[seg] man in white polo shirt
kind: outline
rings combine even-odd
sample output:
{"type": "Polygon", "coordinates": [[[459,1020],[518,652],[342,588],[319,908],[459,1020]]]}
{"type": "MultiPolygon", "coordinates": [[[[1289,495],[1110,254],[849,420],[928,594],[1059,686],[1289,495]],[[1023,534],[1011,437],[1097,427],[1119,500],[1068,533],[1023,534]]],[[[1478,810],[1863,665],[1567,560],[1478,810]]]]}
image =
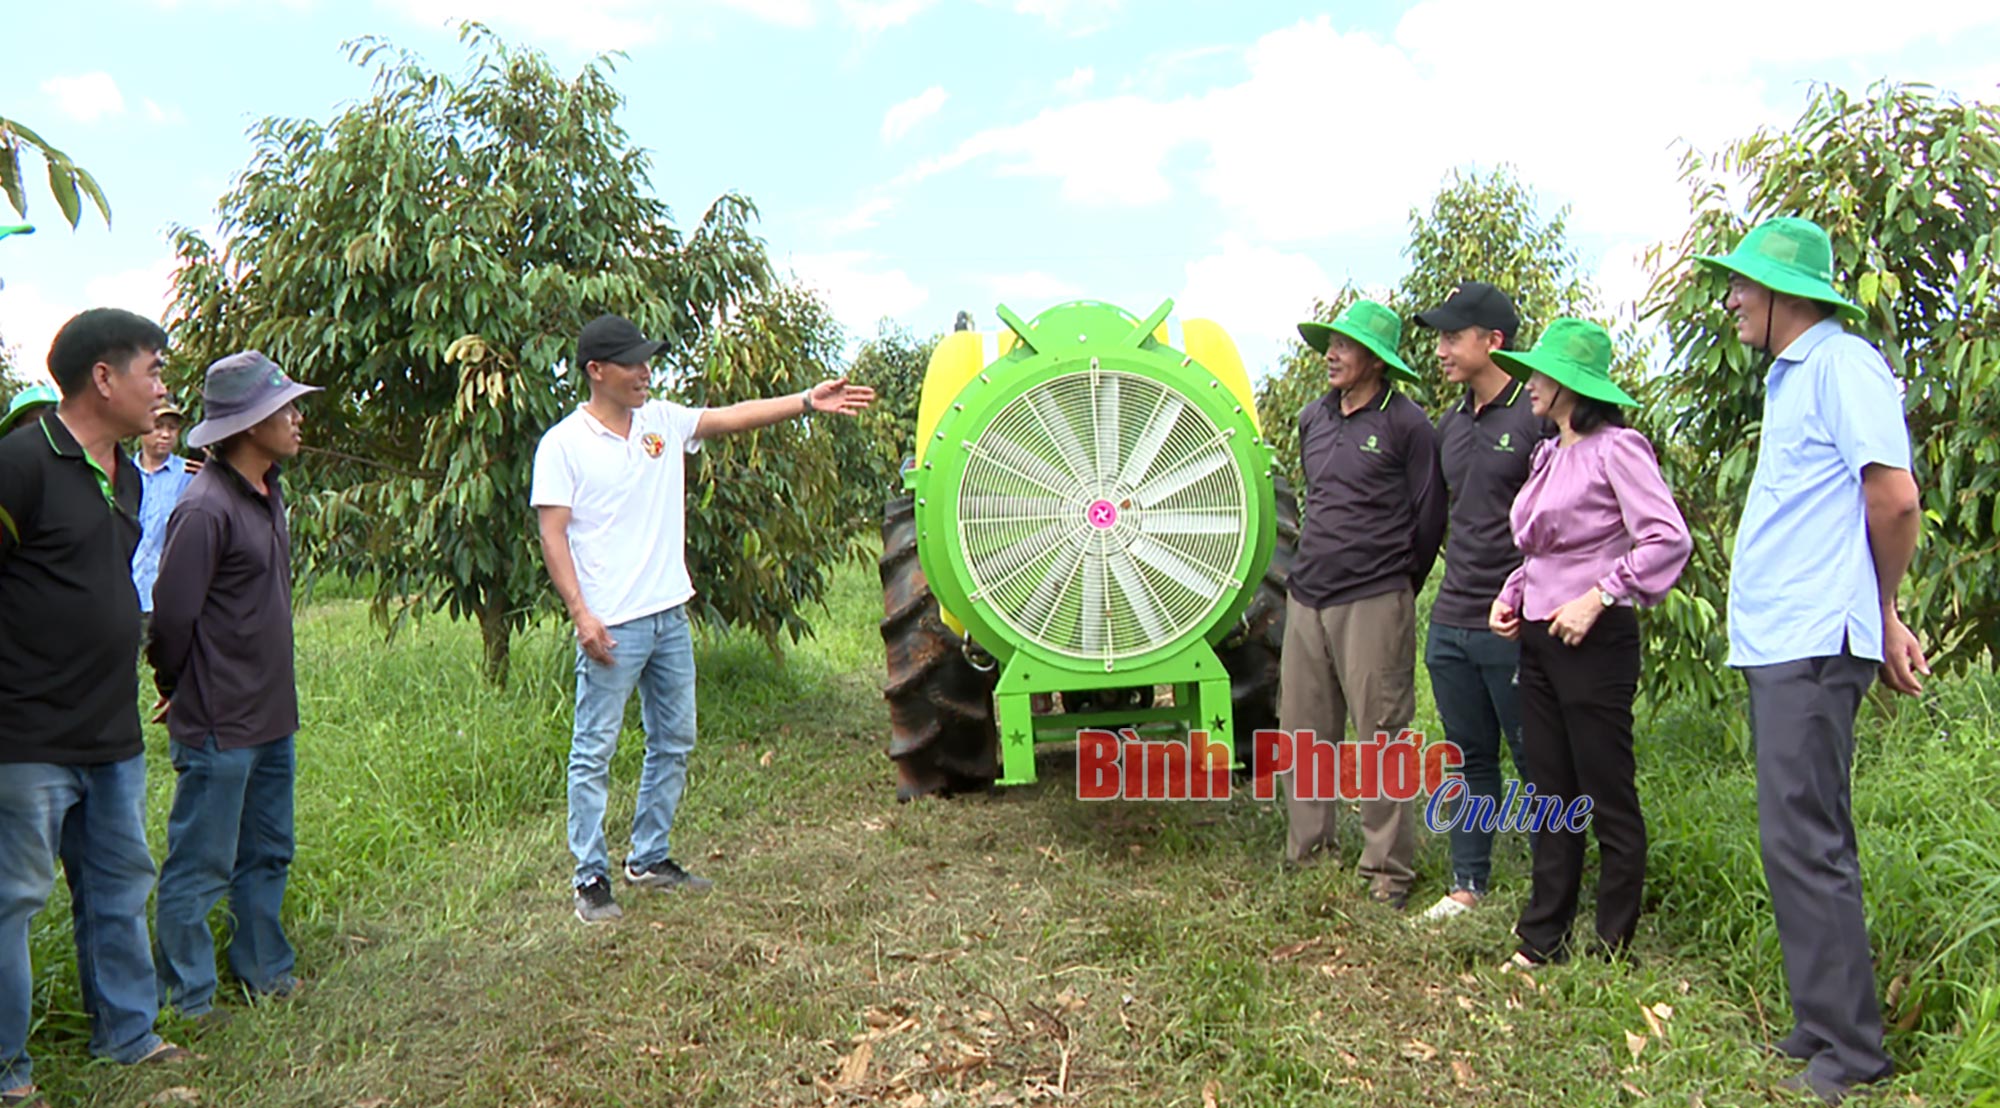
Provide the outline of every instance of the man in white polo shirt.
{"type": "Polygon", "coordinates": [[[612,894],[603,824],[609,772],[629,695],[639,687],[647,742],[624,880],[635,886],[705,892],[713,882],[690,874],[668,856],[669,834],[696,734],[695,675],[686,603],[695,593],[685,561],[685,460],[707,438],[763,427],[819,411],[853,415],[871,404],[874,390],[836,379],[794,395],[749,401],[717,409],[695,409],[651,397],[651,361],[665,347],[623,318],[605,314],[582,328],[574,363],[588,379],[590,399],[544,434],[536,452],[531,493],[550,576],[575,625],[578,644],[576,708],[568,775],[568,841],[576,861],[574,910],[585,923],[618,918],[622,914],[612,894]]]}

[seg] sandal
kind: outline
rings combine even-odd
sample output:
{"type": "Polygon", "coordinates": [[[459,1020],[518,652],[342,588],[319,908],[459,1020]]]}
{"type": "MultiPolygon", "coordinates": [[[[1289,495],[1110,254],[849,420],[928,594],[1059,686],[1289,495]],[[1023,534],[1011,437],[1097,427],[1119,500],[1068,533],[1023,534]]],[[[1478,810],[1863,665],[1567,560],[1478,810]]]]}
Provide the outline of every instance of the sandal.
{"type": "Polygon", "coordinates": [[[1520,951],[1516,951],[1503,963],[1497,968],[1502,972],[1514,970],[1524,973],[1531,973],[1548,963],[1537,960],[1520,951]]]}
{"type": "Polygon", "coordinates": [[[163,1040],[152,1050],[137,1060],[134,1065],[159,1065],[174,1064],[188,1061],[194,1058],[193,1053],[175,1044],[163,1040]]]}
{"type": "Polygon", "coordinates": [[[39,1093],[33,1085],[28,1085],[10,1091],[0,1092],[0,1108],[49,1108],[48,1103],[39,1093]]]}

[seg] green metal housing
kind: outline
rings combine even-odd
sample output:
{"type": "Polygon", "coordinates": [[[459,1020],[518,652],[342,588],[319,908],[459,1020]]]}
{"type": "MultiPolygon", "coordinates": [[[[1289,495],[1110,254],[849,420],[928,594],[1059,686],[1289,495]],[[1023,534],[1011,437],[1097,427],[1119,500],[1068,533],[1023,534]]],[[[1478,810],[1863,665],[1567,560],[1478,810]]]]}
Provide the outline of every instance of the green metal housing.
{"type": "Polygon", "coordinates": [[[1033,782],[1035,743],[1076,739],[1079,728],[1175,725],[1229,747],[1233,733],[1231,681],[1213,647],[1234,629],[1272,555],[1275,519],[1271,451],[1240,391],[1160,338],[1171,300],[1143,320],[1112,305],[1085,301],[1056,306],[1026,323],[1003,307],[998,312],[1020,341],[965,384],[938,419],[921,463],[905,473],[905,486],[915,495],[919,559],[939,604],[1002,669],[994,695],[1005,785],[1033,782]],[[1171,706],[1034,715],[1034,694],[1172,686],[1171,706]],[[979,513],[974,505],[1013,500],[1040,511],[1024,518],[1043,529],[1000,550],[981,536],[1012,521],[979,513]],[[1171,445],[1145,456],[1168,419],[1179,419],[1179,446],[1190,460],[1176,471],[1171,445]],[[1135,580],[1146,612],[1113,611],[1107,596],[1135,580]],[[1010,608],[1001,593],[1031,584],[1034,595],[1010,608]],[[1200,528],[1200,535],[1171,546],[1175,527],[1200,528]],[[1019,488],[1017,496],[990,496],[995,479],[1019,488]],[[1220,506],[1184,505],[1199,490],[1220,506]],[[1240,535],[1219,531],[1224,519],[1240,520],[1240,535]],[[1199,481],[1159,496],[1199,469],[1199,481]],[[1207,551],[1209,565],[1181,552],[1207,551]],[[1050,615],[1027,626],[1045,602],[1050,615]],[[979,568],[982,556],[1007,572],[979,568]],[[1118,396],[1142,398],[1121,409],[1118,396]],[[1153,633],[1129,633],[1136,622],[1153,633]]]}

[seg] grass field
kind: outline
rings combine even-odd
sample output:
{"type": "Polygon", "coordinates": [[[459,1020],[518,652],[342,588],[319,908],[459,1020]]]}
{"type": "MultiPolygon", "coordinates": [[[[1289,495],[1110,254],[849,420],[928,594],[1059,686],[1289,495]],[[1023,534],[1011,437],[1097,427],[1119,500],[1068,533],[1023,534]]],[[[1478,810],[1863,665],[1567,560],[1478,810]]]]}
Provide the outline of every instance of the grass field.
{"type": "MultiPolygon", "coordinates": [[[[1641,734],[1641,787],[1652,830],[1649,906],[1633,965],[1580,962],[1529,978],[1498,971],[1525,888],[1525,841],[1502,839],[1490,908],[1435,930],[1369,905],[1351,871],[1359,825],[1344,822],[1342,865],[1281,870],[1282,810],[1246,795],[1218,804],[1079,803],[1065,763],[1045,759],[1041,785],[987,796],[896,806],[885,745],[878,593],[870,568],[844,569],[817,638],[776,662],[752,639],[710,636],[699,643],[701,740],[675,834],[676,856],[719,883],[706,899],[621,891],[622,923],[587,929],[571,916],[562,821],[571,650],[563,627],[541,626],[517,639],[513,686],[501,693],[481,684],[475,627],[431,619],[386,646],[356,601],[320,602],[300,615],[299,853],[287,908],[307,987],[290,1001],[251,1007],[232,997],[235,1021],[194,1043],[202,1059],[170,1072],[137,1072],[88,1062],[61,893],[36,924],[38,1077],[55,1105],[403,1106],[802,1105],[1767,1105],[1781,1068],[1759,1059],[1751,1044],[1788,1028],[1779,960],[1756,854],[1752,776],[1720,720],[1663,708],[1641,734]]],[[[1901,1076],[1887,1091],[1889,1103],[1970,1105],[2000,1083],[2000,760],[1993,706],[2000,683],[1982,674],[1866,719],[1855,788],[1869,900],[1901,1076]]],[[[616,765],[610,826],[616,859],[629,821],[639,748],[631,729],[616,765]]],[[[151,737],[153,842],[161,850],[171,775],[157,728],[151,737]]],[[[1417,908],[1437,897],[1447,877],[1445,842],[1422,836],[1417,908]]]]}

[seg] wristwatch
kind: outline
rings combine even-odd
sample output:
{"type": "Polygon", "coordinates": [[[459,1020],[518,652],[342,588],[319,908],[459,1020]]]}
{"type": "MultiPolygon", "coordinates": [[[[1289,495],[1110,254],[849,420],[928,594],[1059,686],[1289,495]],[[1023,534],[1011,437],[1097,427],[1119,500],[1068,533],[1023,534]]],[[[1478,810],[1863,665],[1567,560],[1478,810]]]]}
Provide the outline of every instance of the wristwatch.
{"type": "Polygon", "coordinates": [[[802,415],[810,416],[813,410],[811,399],[811,390],[809,389],[802,393],[802,415]]]}
{"type": "Polygon", "coordinates": [[[1601,587],[1597,590],[1600,601],[1606,609],[1616,606],[1618,600],[1607,590],[1601,587]]]}

